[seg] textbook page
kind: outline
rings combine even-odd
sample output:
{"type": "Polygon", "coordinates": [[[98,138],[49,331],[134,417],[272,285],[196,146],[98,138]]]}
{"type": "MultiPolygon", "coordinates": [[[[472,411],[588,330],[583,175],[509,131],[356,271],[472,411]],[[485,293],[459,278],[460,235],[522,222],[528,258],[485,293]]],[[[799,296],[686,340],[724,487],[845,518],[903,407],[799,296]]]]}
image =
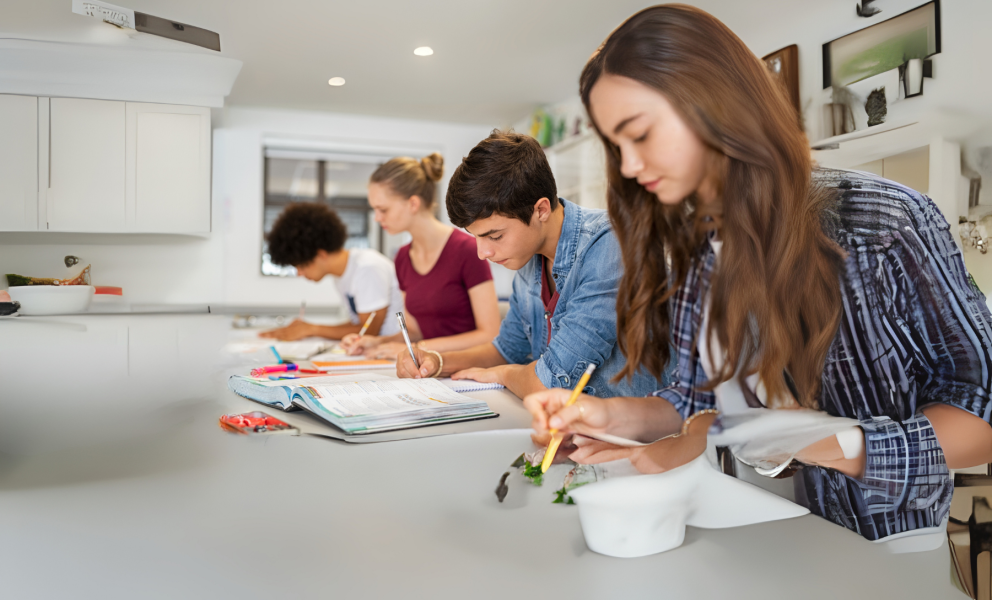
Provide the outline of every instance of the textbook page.
{"type": "Polygon", "coordinates": [[[350,417],[362,415],[382,415],[418,411],[435,408],[442,409],[463,404],[477,404],[478,401],[461,395],[433,379],[414,380],[410,379],[355,380],[347,382],[336,382],[332,384],[315,384],[313,379],[308,379],[305,385],[298,386],[309,391],[313,401],[328,411],[340,417],[350,417]]]}

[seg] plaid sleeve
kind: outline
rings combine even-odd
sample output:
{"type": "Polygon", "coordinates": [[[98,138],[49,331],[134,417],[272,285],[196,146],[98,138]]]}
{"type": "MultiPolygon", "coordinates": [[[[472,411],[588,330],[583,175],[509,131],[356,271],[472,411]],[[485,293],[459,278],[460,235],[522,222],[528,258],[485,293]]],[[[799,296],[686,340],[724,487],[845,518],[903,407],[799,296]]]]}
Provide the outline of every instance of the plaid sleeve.
{"type": "Polygon", "coordinates": [[[831,469],[808,466],[800,471],[807,499],[803,502],[814,513],[856,532],[870,540],[878,540],[891,535],[915,529],[939,526],[949,513],[953,484],[934,431],[926,416],[920,413],[910,419],[899,422],[882,416],[861,420],[866,440],[866,465],[864,478],[859,481],[831,469]]]}
{"type": "Polygon", "coordinates": [[[871,514],[883,514],[898,510],[924,510],[932,506],[951,485],[949,474],[942,451],[931,423],[925,415],[919,413],[913,417],[900,423],[885,417],[876,417],[862,422],[866,440],[866,467],[862,483],[864,500],[871,514]]]}

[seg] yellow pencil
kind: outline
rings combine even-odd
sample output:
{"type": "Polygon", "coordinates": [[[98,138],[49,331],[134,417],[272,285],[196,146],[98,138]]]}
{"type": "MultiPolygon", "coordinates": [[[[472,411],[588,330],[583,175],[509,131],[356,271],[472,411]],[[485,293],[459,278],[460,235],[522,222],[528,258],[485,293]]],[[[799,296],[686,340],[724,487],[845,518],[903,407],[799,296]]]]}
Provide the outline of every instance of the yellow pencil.
{"type": "Polygon", "coordinates": [[[369,316],[360,331],[358,335],[360,337],[364,336],[366,332],[371,325],[375,316],[377,311],[373,311],[369,316]]]}
{"type": "MultiPolygon", "coordinates": [[[[544,474],[551,465],[558,448],[564,436],[559,435],[557,429],[551,429],[550,433],[552,437],[541,465],[541,470],[544,474]]],[[[577,384],[565,406],[566,407],[570,406],[576,402],[581,392],[587,384],[595,368],[595,364],[590,364],[587,368],[577,384]]]]}

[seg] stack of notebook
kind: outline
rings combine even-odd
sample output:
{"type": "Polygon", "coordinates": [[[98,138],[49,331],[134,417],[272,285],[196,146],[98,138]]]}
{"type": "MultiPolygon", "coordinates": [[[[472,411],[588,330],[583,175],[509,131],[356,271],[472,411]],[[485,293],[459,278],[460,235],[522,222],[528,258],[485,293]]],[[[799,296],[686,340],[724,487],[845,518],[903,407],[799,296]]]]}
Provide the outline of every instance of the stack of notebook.
{"type": "Polygon", "coordinates": [[[275,381],[236,375],[229,379],[229,389],[244,397],[283,410],[305,409],[350,435],[358,435],[447,423],[496,417],[486,402],[470,398],[433,379],[398,379],[342,375],[291,380],[275,381]]]}

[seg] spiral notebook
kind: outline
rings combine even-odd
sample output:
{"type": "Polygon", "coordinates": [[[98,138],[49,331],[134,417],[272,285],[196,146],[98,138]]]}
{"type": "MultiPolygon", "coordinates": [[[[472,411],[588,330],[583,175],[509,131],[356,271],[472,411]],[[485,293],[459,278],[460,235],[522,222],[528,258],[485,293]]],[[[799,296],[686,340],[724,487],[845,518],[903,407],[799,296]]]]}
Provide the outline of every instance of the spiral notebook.
{"type": "Polygon", "coordinates": [[[504,389],[504,385],[497,383],[484,383],[471,380],[454,380],[450,378],[442,378],[437,380],[454,391],[459,393],[491,390],[504,389]]]}

